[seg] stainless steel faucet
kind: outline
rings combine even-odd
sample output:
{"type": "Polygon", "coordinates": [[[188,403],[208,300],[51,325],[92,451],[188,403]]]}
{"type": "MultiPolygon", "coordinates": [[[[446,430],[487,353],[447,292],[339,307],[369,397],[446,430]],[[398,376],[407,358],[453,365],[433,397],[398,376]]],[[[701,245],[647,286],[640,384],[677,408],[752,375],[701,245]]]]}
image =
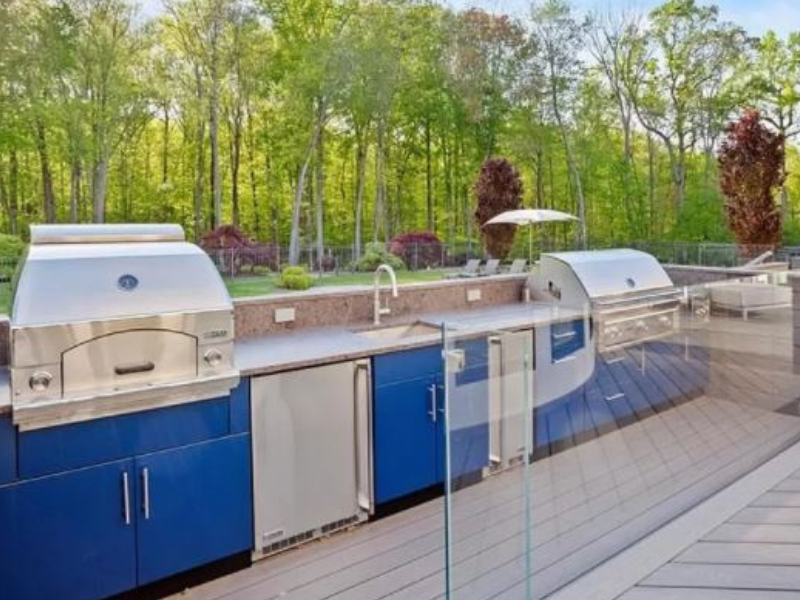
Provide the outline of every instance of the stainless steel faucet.
{"type": "Polygon", "coordinates": [[[380,286],[381,272],[384,271],[389,274],[391,280],[392,292],[392,297],[397,298],[398,294],[396,275],[394,270],[389,264],[381,264],[376,268],[374,275],[374,325],[380,325],[380,321],[381,315],[387,315],[391,312],[387,301],[386,306],[381,307],[380,298],[380,286]]]}

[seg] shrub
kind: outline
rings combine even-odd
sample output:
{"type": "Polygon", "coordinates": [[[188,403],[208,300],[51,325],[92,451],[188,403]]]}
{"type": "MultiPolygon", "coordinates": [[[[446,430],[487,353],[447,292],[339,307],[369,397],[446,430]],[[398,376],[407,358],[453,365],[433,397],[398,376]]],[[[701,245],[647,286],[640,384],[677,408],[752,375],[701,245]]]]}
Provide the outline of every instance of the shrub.
{"type": "Polygon", "coordinates": [[[26,245],[19,237],[12,235],[4,234],[0,234],[0,281],[10,281],[14,274],[17,265],[25,249],[26,245]]]}
{"type": "Polygon", "coordinates": [[[371,243],[366,246],[364,254],[355,262],[355,270],[362,272],[374,271],[380,264],[387,264],[396,270],[404,270],[406,266],[402,259],[396,256],[387,250],[384,244],[380,243],[371,243]]]}
{"type": "Polygon", "coordinates": [[[474,186],[474,192],[477,199],[477,207],[475,213],[475,219],[481,233],[481,237],[487,253],[494,258],[505,259],[513,244],[517,225],[507,224],[490,225],[484,229],[483,225],[490,219],[503,212],[520,208],[523,194],[523,184],[517,169],[507,159],[488,159],[482,167],[478,178],[474,186]]]}
{"type": "Polygon", "coordinates": [[[400,258],[408,265],[412,265],[416,269],[423,269],[441,265],[442,259],[442,244],[437,235],[430,232],[409,232],[392,238],[389,244],[389,252],[400,258]]]}
{"type": "Polygon", "coordinates": [[[310,288],[313,284],[313,277],[309,275],[304,267],[296,266],[290,266],[283,269],[282,273],[276,284],[280,287],[292,290],[305,290],[310,288]]]}

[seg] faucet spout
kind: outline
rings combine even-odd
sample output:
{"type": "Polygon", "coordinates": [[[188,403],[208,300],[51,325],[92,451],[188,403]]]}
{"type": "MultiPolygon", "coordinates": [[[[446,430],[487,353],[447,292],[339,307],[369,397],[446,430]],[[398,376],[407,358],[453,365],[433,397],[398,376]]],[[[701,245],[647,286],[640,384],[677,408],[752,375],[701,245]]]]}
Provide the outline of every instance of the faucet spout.
{"type": "Polygon", "coordinates": [[[386,314],[390,314],[389,306],[381,307],[380,300],[380,287],[381,273],[385,272],[389,275],[391,283],[391,293],[394,298],[398,298],[398,292],[396,274],[393,268],[387,264],[382,264],[377,267],[374,276],[374,325],[380,325],[380,316],[386,314]]]}

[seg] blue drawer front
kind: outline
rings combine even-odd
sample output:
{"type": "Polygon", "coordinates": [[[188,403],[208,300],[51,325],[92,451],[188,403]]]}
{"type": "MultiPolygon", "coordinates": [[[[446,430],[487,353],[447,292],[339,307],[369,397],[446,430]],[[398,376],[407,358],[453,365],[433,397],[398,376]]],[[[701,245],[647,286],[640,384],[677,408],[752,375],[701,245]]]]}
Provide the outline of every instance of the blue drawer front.
{"type": "Polygon", "coordinates": [[[230,431],[231,421],[229,398],[224,398],[190,403],[177,406],[20,433],[18,437],[19,467],[19,476],[23,479],[61,472],[179,446],[195,443],[228,435],[230,431]]]}
{"type": "Polygon", "coordinates": [[[561,360],[571,355],[585,347],[585,324],[583,319],[578,319],[573,321],[553,324],[550,329],[551,347],[551,360],[554,362],[561,360]]]}
{"type": "Polygon", "coordinates": [[[17,435],[16,428],[12,425],[11,415],[0,416],[0,485],[14,481],[17,475],[17,435]]]}

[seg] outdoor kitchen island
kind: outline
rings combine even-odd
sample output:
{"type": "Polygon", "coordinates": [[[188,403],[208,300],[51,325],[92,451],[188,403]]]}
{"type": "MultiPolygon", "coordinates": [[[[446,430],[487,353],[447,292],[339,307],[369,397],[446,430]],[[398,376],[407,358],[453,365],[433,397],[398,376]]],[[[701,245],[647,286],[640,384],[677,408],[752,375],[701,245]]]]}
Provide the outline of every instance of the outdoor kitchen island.
{"type": "MultiPolygon", "coordinates": [[[[83,378],[78,394],[16,349],[15,334],[23,325],[12,314],[12,380],[0,395],[0,600],[97,600],[182,575],[230,557],[270,557],[240,575],[246,579],[332,548],[351,547],[352,539],[373,538],[375,531],[401,530],[421,515],[435,515],[424,493],[441,492],[447,469],[440,449],[447,434],[441,419],[443,370],[441,324],[467,330],[455,347],[463,353],[462,376],[483,391],[476,406],[484,420],[451,439],[454,453],[472,484],[458,493],[474,497],[475,524],[505,515],[512,526],[518,517],[513,481],[523,469],[511,469],[491,476],[488,373],[495,368],[488,352],[489,338],[499,330],[529,335],[536,340],[537,372],[547,378],[548,367],[578,365],[554,378],[564,387],[559,392],[551,387],[548,402],[536,407],[538,445],[534,474],[571,480],[585,457],[608,456],[607,464],[595,464],[590,483],[564,488],[564,482],[537,487],[537,501],[548,505],[558,495],[569,491],[554,513],[536,518],[549,559],[536,563],[555,567],[582,546],[583,565],[598,559],[600,549],[587,542],[604,539],[630,515],[629,505],[593,499],[617,491],[608,489],[609,474],[636,469],[638,460],[649,455],[648,433],[662,426],[677,432],[681,423],[721,410],[728,416],[713,427],[670,446],[682,451],[683,444],[718,445],[719,428],[741,427],[738,414],[703,395],[708,358],[700,351],[678,359],[677,340],[653,340],[651,371],[656,379],[631,380],[628,358],[600,359],[595,366],[593,328],[586,312],[548,302],[484,305],[467,311],[415,314],[409,330],[409,319],[366,329],[363,323],[239,339],[231,346],[234,359],[229,366],[216,352],[216,343],[228,344],[216,319],[211,336],[197,335],[215,346],[191,356],[198,366],[160,370],[161,360],[183,355],[164,351],[159,344],[145,352],[138,341],[141,328],[117,318],[77,331],[95,332],[75,348],[102,340],[96,349],[79,354],[112,379],[132,377],[137,385],[102,385],[90,393],[83,378]],[[615,411],[603,410],[604,427],[591,420],[597,394],[616,395],[605,387],[618,384],[632,400],[615,401],[615,411]],[[574,522],[574,502],[593,504],[588,523],[579,522],[565,545],[558,526],[565,517],[574,522]],[[210,388],[231,383],[229,367],[236,369],[232,390],[198,392],[206,383],[186,376],[224,369],[222,378],[210,377],[210,388]],[[502,512],[483,514],[481,497],[497,493],[504,497],[502,512]],[[370,523],[386,506],[418,506],[370,523]],[[350,530],[318,545],[304,543],[338,530],[350,530]],[[580,428],[568,418],[576,410],[583,416],[580,428]],[[148,374],[165,376],[148,383],[148,374]]],[[[423,560],[433,571],[398,580],[399,588],[381,580],[361,553],[335,552],[342,580],[323,584],[319,591],[348,597],[350,587],[377,586],[377,590],[394,589],[400,599],[409,585],[440,595],[443,561],[425,559],[438,546],[441,513],[397,551],[404,552],[408,570],[423,560]]],[[[751,461],[782,447],[795,432],[787,423],[791,418],[753,412],[744,419],[758,424],[761,435],[736,450],[751,461]]],[[[718,485],[727,472],[706,452],[694,468],[683,468],[678,483],[695,495],[718,485]]],[[[123,273],[113,273],[110,281],[125,301],[148,287],[147,276],[136,276],[141,265],[127,264],[123,273]]],[[[283,596],[296,586],[280,577],[265,593],[240,589],[240,599],[283,596]]],[[[670,487],[638,499],[640,510],[658,510],[670,487]]],[[[180,243],[175,240],[96,241],[97,245],[180,243]]],[[[329,568],[327,557],[313,568],[294,570],[290,580],[329,568]]],[[[173,319],[169,328],[197,326],[197,317],[173,319]]],[[[625,484],[634,497],[646,481],[625,484]]],[[[630,541],[632,533],[613,539],[614,548],[630,541]]],[[[48,336],[31,349],[48,350],[48,336]]],[[[63,364],[55,374],[71,382],[63,364]]]]}

